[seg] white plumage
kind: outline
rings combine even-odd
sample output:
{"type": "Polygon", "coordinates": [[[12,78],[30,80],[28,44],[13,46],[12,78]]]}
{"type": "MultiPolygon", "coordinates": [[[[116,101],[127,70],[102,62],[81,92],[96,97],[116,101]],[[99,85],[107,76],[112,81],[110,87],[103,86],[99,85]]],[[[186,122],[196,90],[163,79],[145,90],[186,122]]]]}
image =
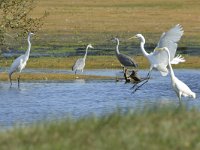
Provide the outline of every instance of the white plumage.
{"type": "MultiPolygon", "coordinates": [[[[19,57],[15,59],[10,68],[8,72],[9,77],[11,85],[12,85],[12,79],[11,77],[13,73],[19,71],[21,73],[22,70],[24,69],[29,58],[31,46],[30,39],[31,35],[32,35],[34,34],[30,32],[29,31],[27,40],[28,42],[28,48],[25,54],[20,56],[19,57]]],[[[18,87],[19,85],[20,75],[18,78],[18,87]]]]}
{"type": "Polygon", "coordinates": [[[85,53],[84,58],[80,58],[76,61],[72,67],[72,71],[75,71],[75,75],[78,70],[83,72],[85,65],[85,63],[87,55],[88,48],[92,48],[94,47],[90,44],[88,44],[86,48],[86,52],[85,53]]]}
{"type": "Polygon", "coordinates": [[[170,72],[172,86],[177,95],[180,101],[181,99],[181,97],[182,95],[186,97],[188,96],[191,97],[196,98],[196,94],[193,92],[191,90],[187,85],[176,77],[173,71],[170,60],[171,60],[170,57],[170,53],[168,48],[166,47],[160,49],[162,50],[166,52],[167,52],[168,56],[168,61],[170,72]]]}
{"type": "Polygon", "coordinates": [[[145,39],[142,34],[138,34],[133,37],[136,38],[140,39],[140,47],[145,57],[149,60],[150,64],[150,68],[149,71],[148,76],[150,76],[150,71],[151,73],[152,69],[156,69],[156,70],[160,71],[160,72],[162,76],[166,76],[168,73],[167,64],[168,66],[168,59],[166,51],[158,51],[159,49],[163,47],[167,47],[169,50],[171,56],[170,61],[171,64],[177,64],[181,62],[185,62],[184,58],[180,55],[176,57],[175,58],[175,54],[177,49],[177,42],[179,41],[183,34],[183,30],[181,26],[178,24],[165,33],[162,34],[158,43],[157,46],[151,54],[147,53],[144,48],[145,40],[145,39]]]}

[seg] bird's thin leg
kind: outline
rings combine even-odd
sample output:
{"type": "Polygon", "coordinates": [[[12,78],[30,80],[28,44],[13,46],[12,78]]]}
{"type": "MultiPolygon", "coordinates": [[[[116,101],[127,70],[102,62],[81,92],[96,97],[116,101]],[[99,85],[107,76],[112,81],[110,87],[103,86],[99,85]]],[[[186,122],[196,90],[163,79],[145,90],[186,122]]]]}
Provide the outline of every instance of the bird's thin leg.
{"type": "Polygon", "coordinates": [[[10,84],[10,88],[12,85],[12,81],[11,74],[9,74],[10,84]]]}
{"type": "Polygon", "coordinates": [[[149,79],[147,80],[140,85],[136,87],[138,88],[135,89],[135,91],[139,90],[140,86],[141,87],[149,81],[149,79]]]}
{"type": "Polygon", "coordinates": [[[150,69],[147,75],[147,78],[150,78],[151,73],[152,69],[150,69]]]}
{"type": "Polygon", "coordinates": [[[148,82],[150,78],[151,70],[150,70],[147,75],[147,79],[144,80],[147,80],[140,85],[138,86],[137,87],[134,91],[134,92],[138,90],[139,90],[140,86],[141,87],[148,82]]]}
{"type": "Polygon", "coordinates": [[[77,71],[78,70],[75,70],[75,76],[77,71]]]}
{"type": "Polygon", "coordinates": [[[20,76],[19,74],[18,81],[18,88],[20,85],[20,76]]]}
{"type": "Polygon", "coordinates": [[[134,84],[131,88],[132,89],[134,89],[137,85],[139,83],[134,84]]]}
{"type": "MultiPolygon", "coordinates": [[[[149,81],[150,77],[148,78],[147,78],[145,82],[144,82],[140,85],[136,87],[132,93],[134,93],[138,90],[145,84],[149,81]]],[[[134,87],[133,86],[133,88],[134,88],[134,87]]]]}
{"type": "Polygon", "coordinates": [[[12,85],[12,80],[10,80],[10,88],[12,85]]]}

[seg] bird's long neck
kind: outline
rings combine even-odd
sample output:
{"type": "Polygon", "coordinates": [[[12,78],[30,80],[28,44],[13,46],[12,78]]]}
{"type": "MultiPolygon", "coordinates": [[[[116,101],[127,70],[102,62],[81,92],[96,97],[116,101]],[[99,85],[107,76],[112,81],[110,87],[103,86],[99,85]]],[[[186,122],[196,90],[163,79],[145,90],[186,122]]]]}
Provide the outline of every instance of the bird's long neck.
{"type": "Polygon", "coordinates": [[[170,57],[171,57],[169,51],[170,50],[164,50],[167,52],[168,56],[168,64],[169,66],[171,79],[172,79],[176,76],[175,75],[170,62],[171,62],[170,57]]]}
{"type": "Polygon", "coordinates": [[[120,54],[119,49],[119,40],[117,38],[116,42],[117,41],[116,49],[115,53],[116,51],[116,54],[120,54]]]}
{"type": "Polygon", "coordinates": [[[141,38],[140,47],[142,52],[144,56],[148,56],[149,54],[149,52],[148,54],[144,48],[145,42],[145,41],[144,37],[141,38]]]}
{"type": "Polygon", "coordinates": [[[85,54],[84,57],[85,60],[87,56],[88,47],[87,45],[85,54]]]}
{"type": "Polygon", "coordinates": [[[31,45],[30,40],[30,36],[32,35],[28,35],[27,42],[28,40],[28,48],[25,54],[25,56],[28,60],[30,53],[31,45]]]}

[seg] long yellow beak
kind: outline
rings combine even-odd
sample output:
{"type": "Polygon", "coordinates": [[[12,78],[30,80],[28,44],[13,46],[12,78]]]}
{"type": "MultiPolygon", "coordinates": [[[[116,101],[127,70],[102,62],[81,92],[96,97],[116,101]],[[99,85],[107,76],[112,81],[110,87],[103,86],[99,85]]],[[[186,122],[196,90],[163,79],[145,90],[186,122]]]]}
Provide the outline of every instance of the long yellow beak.
{"type": "Polygon", "coordinates": [[[138,38],[135,36],[131,37],[127,40],[130,40],[134,38],[138,38]]]}

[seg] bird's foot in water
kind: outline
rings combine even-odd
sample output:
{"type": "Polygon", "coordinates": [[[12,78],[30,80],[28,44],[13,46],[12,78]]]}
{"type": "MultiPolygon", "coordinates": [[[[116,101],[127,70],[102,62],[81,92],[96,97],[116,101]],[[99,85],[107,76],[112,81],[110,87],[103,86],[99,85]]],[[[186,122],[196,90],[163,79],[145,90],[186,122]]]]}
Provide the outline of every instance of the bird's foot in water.
{"type": "Polygon", "coordinates": [[[150,78],[149,79],[149,76],[147,80],[143,80],[145,81],[140,85],[136,84],[130,89],[133,89],[132,95],[133,94],[138,90],[140,90],[141,87],[148,82],[150,78]]]}
{"type": "Polygon", "coordinates": [[[135,84],[134,87],[130,88],[133,89],[132,93],[133,95],[136,91],[140,90],[140,86],[135,87],[135,84]]]}

